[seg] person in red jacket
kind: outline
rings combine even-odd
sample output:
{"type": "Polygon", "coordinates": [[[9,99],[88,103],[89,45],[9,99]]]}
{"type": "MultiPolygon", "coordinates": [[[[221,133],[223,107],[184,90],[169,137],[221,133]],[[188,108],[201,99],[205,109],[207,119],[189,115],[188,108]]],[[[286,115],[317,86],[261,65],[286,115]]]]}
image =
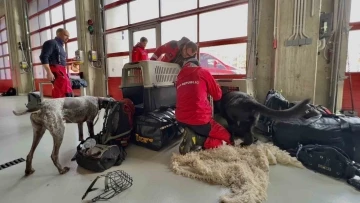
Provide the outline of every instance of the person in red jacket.
{"type": "Polygon", "coordinates": [[[184,137],[182,142],[179,147],[180,154],[185,154],[191,151],[214,148],[223,145],[223,141],[227,144],[233,144],[230,133],[212,118],[212,107],[208,99],[208,95],[212,96],[213,100],[216,101],[220,100],[222,96],[222,92],[215,80],[208,70],[201,67],[197,59],[189,59],[184,62],[184,66],[177,76],[176,87],[177,94],[176,95],[176,103],[175,116],[179,124],[185,128],[184,137]]]}
{"type": "Polygon", "coordinates": [[[146,46],[148,41],[146,37],[141,37],[140,42],[139,42],[133,47],[132,54],[132,62],[136,62],[140,61],[149,60],[148,56],[148,52],[145,49],[146,46]]]}
{"type": "Polygon", "coordinates": [[[198,50],[198,48],[196,44],[185,37],[182,37],[180,41],[173,40],[159,47],[155,50],[155,52],[150,59],[151,60],[159,60],[165,62],[176,63],[182,66],[184,61],[187,59],[191,58],[195,58],[198,50]],[[164,53],[164,55],[160,60],[160,58],[164,53]]]}

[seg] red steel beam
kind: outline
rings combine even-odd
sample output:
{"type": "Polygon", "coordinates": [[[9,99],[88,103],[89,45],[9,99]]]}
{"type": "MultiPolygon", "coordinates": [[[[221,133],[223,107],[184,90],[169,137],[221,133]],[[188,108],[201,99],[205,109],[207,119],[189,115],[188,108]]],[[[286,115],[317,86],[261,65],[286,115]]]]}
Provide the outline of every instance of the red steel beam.
{"type": "Polygon", "coordinates": [[[132,1],[135,1],[133,0],[120,0],[115,2],[114,2],[105,6],[104,5],[104,10],[106,10],[122,5],[128,3],[132,1]]]}
{"type": "MultiPolygon", "coordinates": [[[[199,42],[198,44],[199,48],[202,48],[215,46],[219,46],[232,44],[247,43],[247,37],[238,37],[236,38],[232,38],[216,40],[211,41],[199,42]]],[[[112,57],[127,56],[129,55],[129,51],[125,52],[121,52],[111,53],[107,54],[107,57],[112,57]]],[[[149,52],[147,53],[154,53],[156,49],[157,48],[152,48],[154,49],[145,49],[149,52]]]]}
{"type": "Polygon", "coordinates": [[[354,22],[350,23],[350,25],[351,29],[349,30],[360,30],[360,22],[354,22]]]}
{"type": "Polygon", "coordinates": [[[52,9],[65,3],[70,1],[72,0],[61,0],[61,1],[50,6],[42,10],[37,12],[38,13],[32,14],[33,15],[29,16],[29,19],[35,18],[34,17],[46,12],[51,10],[52,9]]]}
{"type": "Polygon", "coordinates": [[[214,75],[212,76],[216,79],[244,79],[246,78],[246,74],[232,74],[230,75],[214,75]]]}
{"type": "MultiPolygon", "coordinates": [[[[74,61],[73,60],[73,58],[68,58],[67,60],[66,58],[67,65],[72,64],[70,62],[74,61]]],[[[42,63],[33,63],[32,66],[38,66],[42,65],[42,63]]]]}
{"type": "MultiPolygon", "coordinates": [[[[215,40],[211,41],[199,42],[198,44],[199,48],[203,48],[207,47],[218,46],[226,45],[243,43],[247,43],[247,36],[243,37],[242,37],[223,39],[215,40]]],[[[107,54],[107,57],[112,57],[125,56],[129,55],[129,52],[118,52],[114,53],[111,53],[107,54]]],[[[154,49],[147,49],[148,53],[154,53],[156,49],[157,48],[152,48],[154,49]]]]}
{"type": "MultiPolygon", "coordinates": [[[[40,46],[36,47],[32,47],[31,50],[32,51],[39,49],[43,48],[41,47],[43,46],[40,46]]],[[[77,38],[71,38],[73,39],[69,39],[67,43],[75,41],[77,41],[77,38]]]]}
{"type": "Polygon", "coordinates": [[[59,22],[45,27],[31,32],[30,35],[31,35],[44,31],[48,29],[50,29],[57,26],[71,22],[76,20],[76,17],[75,17],[59,22]]]}
{"type": "Polygon", "coordinates": [[[1,42],[0,45],[6,44],[7,42],[6,40],[5,42],[1,42]]]}
{"type": "Polygon", "coordinates": [[[105,35],[106,34],[117,32],[135,27],[140,27],[152,24],[164,22],[189,16],[196,15],[217,10],[231,7],[243,4],[247,4],[249,0],[233,0],[225,2],[216,4],[203,7],[190,10],[178,13],[160,17],[158,18],[152,19],[145,21],[115,28],[110,29],[105,31],[105,35]]]}
{"type": "Polygon", "coordinates": [[[202,48],[216,46],[227,45],[232,44],[247,43],[247,36],[243,36],[245,37],[230,38],[226,39],[213,40],[211,41],[199,42],[198,44],[199,48],[202,48]]]}
{"type": "MultiPolygon", "coordinates": [[[[128,56],[130,55],[130,52],[128,51],[126,52],[119,52],[111,53],[107,54],[107,58],[115,57],[128,56]]],[[[157,48],[153,48],[151,49],[147,49],[145,50],[149,53],[154,53],[156,49],[157,48]]]]}

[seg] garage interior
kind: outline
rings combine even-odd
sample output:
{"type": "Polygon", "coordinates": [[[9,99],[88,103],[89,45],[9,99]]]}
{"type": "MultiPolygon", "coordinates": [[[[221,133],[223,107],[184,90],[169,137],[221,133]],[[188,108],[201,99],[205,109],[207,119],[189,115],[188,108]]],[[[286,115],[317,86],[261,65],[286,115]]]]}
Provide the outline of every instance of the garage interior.
{"type": "MultiPolygon", "coordinates": [[[[310,98],[313,104],[323,105],[333,112],[357,116],[360,111],[360,14],[355,11],[360,7],[360,1],[352,0],[146,0],[0,0],[0,92],[6,92],[11,86],[17,90],[17,96],[0,97],[0,165],[21,157],[25,159],[33,139],[32,127],[28,116],[15,117],[11,111],[26,108],[28,92],[41,91],[45,98],[51,97],[52,86],[46,78],[46,73],[39,59],[42,44],[47,40],[54,38],[56,30],[61,27],[69,30],[70,38],[65,46],[69,63],[75,57],[77,50],[97,52],[97,62],[91,62],[85,58],[77,70],[70,70],[70,74],[76,76],[81,75],[87,82],[87,88],[73,91],[75,95],[110,96],[117,100],[123,99],[121,87],[123,66],[130,62],[132,48],[143,35],[149,39],[147,50],[150,57],[159,46],[171,40],[179,40],[184,35],[199,45],[198,56],[216,79],[226,81],[244,79],[247,89],[262,104],[270,88],[277,90],[289,100],[294,101],[310,98]]],[[[20,163],[0,171],[0,202],[80,202],[82,196],[91,183],[99,174],[86,171],[71,160],[79,143],[76,124],[67,124],[63,143],[60,150],[60,162],[70,167],[70,171],[64,175],[59,175],[50,158],[53,142],[47,131],[35,153],[33,164],[36,171],[31,177],[24,177],[25,162],[20,163]]],[[[121,169],[133,177],[133,186],[113,198],[108,202],[167,202],[219,202],[219,197],[228,192],[227,188],[176,175],[168,168],[173,153],[177,153],[180,140],[158,152],[131,144],[126,150],[128,155],[124,163],[110,170],[121,169]]],[[[345,183],[308,170],[276,165],[270,167],[270,177],[266,202],[272,203],[279,202],[341,202],[354,203],[359,201],[360,193],[345,183]]],[[[95,133],[102,130],[102,113],[95,127],[95,133]]],[[[88,134],[86,127],[83,134],[88,134]]]]}

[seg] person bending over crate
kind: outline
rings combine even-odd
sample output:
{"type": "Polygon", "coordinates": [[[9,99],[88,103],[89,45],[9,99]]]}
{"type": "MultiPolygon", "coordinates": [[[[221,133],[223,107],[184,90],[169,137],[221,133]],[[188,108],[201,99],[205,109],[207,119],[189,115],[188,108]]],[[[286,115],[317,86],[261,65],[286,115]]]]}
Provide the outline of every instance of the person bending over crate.
{"type": "Polygon", "coordinates": [[[176,104],[175,115],[178,122],[185,130],[183,135],[183,139],[179,147],[180,154],[185,154],[191,151],[198,151],[196,150],[215,148],[221,146],[224,142],[227,144],[233,144],[230,133],[221,125],[212,118],[212,107],[208,99],[208,95],[212,96],[213,100],[216,101],[220,100],[222,95],[222,91],[209,71],[201,67],[198,60],[194,58],[185,61],[183,66],[177,77],[176,86],[177,91],[176,96],[176,104]]]}
{"type": "Polygon", "coordinates": [[[180,65],[181,67],[186,59],[193,58],[195,58],[198,48],[196,44],[185,37],[182,37],[180,41],[173,40],[159,47],[155,50],[155,52],[150,59],[151,60],[159,60],[165,62],[175,63],[180,65]],[[160,57],[164,54],[162,58],[160,57]]]}

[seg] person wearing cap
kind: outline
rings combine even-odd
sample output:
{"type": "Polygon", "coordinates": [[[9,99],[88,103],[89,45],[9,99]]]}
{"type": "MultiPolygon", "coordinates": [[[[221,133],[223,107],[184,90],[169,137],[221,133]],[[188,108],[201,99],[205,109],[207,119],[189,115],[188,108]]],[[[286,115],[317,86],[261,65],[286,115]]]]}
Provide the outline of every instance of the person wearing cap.
{"type": "Polygon", "coordinates": [[[208,99],[208,95],[212,96],[213,100],[216,101],[220,100],[222,96],[222,92],[215,80],[208,70],[200,67],[198,59],[192,58],[184,61],[183,66],[177,77],[176,86],[176,106],[175,113],[176,119],[180,125],[184,127],[185,130],[183,135],[183,139],[179,147],[180,154],[185,154],[191,151],[198,151],[196,150],[215,148],[220,146],[224,143],[228,144],[233,144],[230,133],[221,125],[212,118],[212,107],[208,99]]]}
{"type": "Polygon", "coordinates": [[[132,54],[132,62],[136,62],[140,61],[149,60],[148,55],[148,53],[145,48],[147,48],[146,47],[148,40],[146,37],[141,37],[139,42],[133,47],[132,54]]]}
{"type": "Polygon", "coordinates": [[[182,66],[184,61],[187,59],[191,58],[195,58],[198,48],[196,44],[185,37],[182,37],[179,41],[173,40],[164,44],[156,49],[155,52],[150,59],[151,60],[159,60],[165,62],[175,63],[181,66],[182,66]],[[163,58],[161,56],[164,54],[163,58]]]}

